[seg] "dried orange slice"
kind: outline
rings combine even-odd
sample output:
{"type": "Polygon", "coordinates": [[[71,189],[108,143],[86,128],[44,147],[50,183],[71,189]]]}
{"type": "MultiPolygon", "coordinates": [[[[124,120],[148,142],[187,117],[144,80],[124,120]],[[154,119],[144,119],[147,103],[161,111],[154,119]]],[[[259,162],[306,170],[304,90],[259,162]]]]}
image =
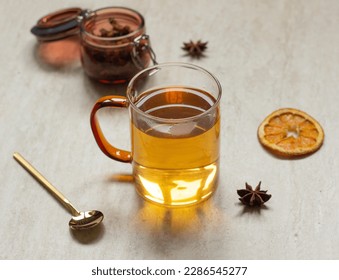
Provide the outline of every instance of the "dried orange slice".
{"type": "Polygon", "coordinates": [[[265,118],[258,128],[258,137],[261,144],[269,150],[277,155],[290,157],[306,155],[314,152],[320,148],[324,139],[324,133],[320,124],[313,118],[306,113],[296,109],[288,108],[284,108],[275,111],[265,118]]]}

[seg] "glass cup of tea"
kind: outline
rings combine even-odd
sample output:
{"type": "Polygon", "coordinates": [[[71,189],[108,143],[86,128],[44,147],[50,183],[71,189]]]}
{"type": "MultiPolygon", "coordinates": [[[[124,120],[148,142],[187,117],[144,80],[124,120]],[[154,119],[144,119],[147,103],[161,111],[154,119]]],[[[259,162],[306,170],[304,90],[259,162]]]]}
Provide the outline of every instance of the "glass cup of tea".
{"type": "Polygon", "coordinates": [[[138,194],[146,200],[168,207],[193,205],[203,201],[210,197],[215,191],[217,187],[219,170],[220,122],[220,101],[222,90],[219,81],[209,72],[202,68],[192,64],[182,63],[165,63],[146,68],[134,76],[128,84],[126,96],[106,96],[98,99],[92,110],[90,119],[92,131],[98,145],[104,154],[115,160],[132,164],[134,181],[138,194]],[[122,150],[112,145],[104,135],[97,117],[98,110],[105,107],[119,108],[124,107],[128,108],[130,114],[131,151],[122,150]]]}

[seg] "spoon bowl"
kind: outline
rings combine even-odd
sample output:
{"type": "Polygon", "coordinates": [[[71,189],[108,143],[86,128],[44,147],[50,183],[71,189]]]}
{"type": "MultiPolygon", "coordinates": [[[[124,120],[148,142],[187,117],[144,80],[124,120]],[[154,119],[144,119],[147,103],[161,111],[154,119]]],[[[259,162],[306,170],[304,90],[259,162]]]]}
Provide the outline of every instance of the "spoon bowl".
{"type": "Polygon", "coordinates": [[[92,228],[96,226],[101,223],[104,217],[103,213],[97,210],[90,210],[92,211],[80,212],[80,215],[76,216],[73,216],[69,223],[70,228],[74,230],[82,230],[92,228]]]}
{"type": "Polygon", "coordinates": [[[18,153],[14,153],[13,156],[15,160],[16,160],[44,187],[69,211],[72,215],[72,219],[68,222],[71,229],[76,230],[83,230],[95,227],[101,223],[104,217],[103,213],[97,210],[93,210],[82,212],[78,211],[64,195],[58,190],[37,170],[26,160],[18,153]]]}

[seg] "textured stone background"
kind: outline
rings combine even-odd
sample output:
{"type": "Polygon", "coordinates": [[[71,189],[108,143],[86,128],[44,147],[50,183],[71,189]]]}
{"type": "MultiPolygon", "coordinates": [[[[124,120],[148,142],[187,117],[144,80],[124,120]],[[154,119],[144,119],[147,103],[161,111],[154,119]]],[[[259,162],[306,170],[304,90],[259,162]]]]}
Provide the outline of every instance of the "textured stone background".
{"type": "MultiPolygon", "coordinates": [[[[1,73],[0,92],[0,168],[1,172],[0,199],[1,226],[0,259],[339,259],[339,191],[338,127],[339,83],[339,2],[335,0],[273,1],[256,0],[250,1],[151,1],[79,1],[14,0],[2,3],[0,69],[1,73]],[[135,193],[132,182],[119,180],[119,174],[130,174],[132,166],[112,161],[103,155],[96,145],[89,126],[89,114],[96,99],[107,94],[123,94],[123,88],[111,88],[92,83],[85,75],[78,62],[66,67],[53,67],[41,61],[36,41],[29,31],[32,25],[42,16],[49,12],[71,6],[94,9],[112,5],[131,7],[145,16],[147,29],[159,62],[175,61],[190,62],[203,66],[217,76],[223,86],[222,110],[221,175],[219,188],[212,199],[196,207],[170,210],[144,203],[135,193]],[[284,160],[274,157],[262,148],[256,137],[257,127],[267,114],[281,107],[293,107],[306,111],[322,124],[326,135],[323,147],[314,155],[298,160],[284,160]],[[19,151],[31,162],[81,210],[98,208],[105,213],[104,225],[96,231],[81,235],[70,232],[68,228],[69,214],[11,158],[14,151],[19,151]],[[256,185],[260,180],[273,196],[265,208],[258,211],[247,211],[239,204],[236,189],[244,186],[245,182],[256,185]],[[206,57],[196,60],[186,57],[181,49],[182,42],[191,39],[209,41],[206,57]]],[[[129,149],[129,131],[127,110],[103,112],[101,119],[109,137],[117,146],[129,149]]]]}

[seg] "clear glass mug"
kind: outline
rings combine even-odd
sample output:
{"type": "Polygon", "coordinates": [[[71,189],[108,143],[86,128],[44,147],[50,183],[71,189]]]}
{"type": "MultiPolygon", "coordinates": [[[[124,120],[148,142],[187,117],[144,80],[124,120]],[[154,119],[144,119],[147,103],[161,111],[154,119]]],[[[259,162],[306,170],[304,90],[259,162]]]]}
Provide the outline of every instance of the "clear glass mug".
{"type": "Polygon", "coordinates": [[[90,120],[93,134],[98,145],[104,154],[115,160],[132,164],[134,180],[137,192],[146,200],[165,206],[184,206],[198,203],[210,197],[217,188],[219,169],[220,123],[220,101],[222,90],[219,82],[211,73],[195,65],[183,63],[168,63],[157,65],[144,69],[133,77],[129,83],[126,96],[106,96],[98,99],[92,110],[90,120]],[[124,107],[129,108],[131,133],[131,151],[127,151],[116,148],[105,138],[97,118],[97,111],[104,107],[124,107]]]}

